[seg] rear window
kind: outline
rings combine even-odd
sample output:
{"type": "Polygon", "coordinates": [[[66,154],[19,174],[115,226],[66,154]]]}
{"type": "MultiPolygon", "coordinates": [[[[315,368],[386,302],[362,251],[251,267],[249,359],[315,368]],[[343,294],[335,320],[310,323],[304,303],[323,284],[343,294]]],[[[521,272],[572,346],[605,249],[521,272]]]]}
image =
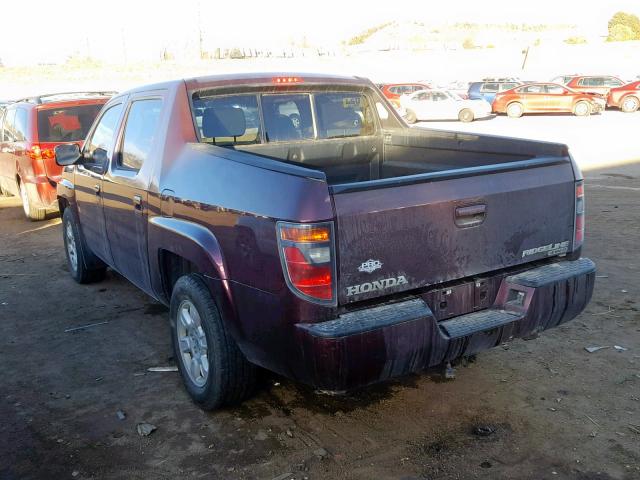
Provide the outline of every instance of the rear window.
{"type": "Polygon", "coordinates": [[[328,139],[370,135],[375,132],[375,119],[370,102],[364,94],[357,92],[330,92],[314,93],[304,93],[216,95],[210,96],[202,96],[198,93],[193,94],[193,109],[195,122],[200,134],[201,141],[221,146],[228,146],[258,144],[264,141],[268,143],[300,141],[314,139],[328,139]]]}
{"type": "Polygon", "coordinates": [[[317,119],[318,138],[338,138],[370,135],[375,132],[375,122],[371,107],[366,96],[359,93],[343,93],[323,93],[314,95],[317,119]]]}
{"type": "Polygon", "coordinates": [[[196,124],[200,132],[201,141],[222,146],[255,144],[261,142],[260,122],[257,95],[231,95],[200,98],[194,95],[193,107],[196,124]]]}
{"type": "Polygon", "coordinates": [[[40,142],[60,142],[79,141],[84,140],[94,120],[103,106],[102,104],[93,104],[71,107],[40,109],[38,112],[38,136],[40,142]]]}

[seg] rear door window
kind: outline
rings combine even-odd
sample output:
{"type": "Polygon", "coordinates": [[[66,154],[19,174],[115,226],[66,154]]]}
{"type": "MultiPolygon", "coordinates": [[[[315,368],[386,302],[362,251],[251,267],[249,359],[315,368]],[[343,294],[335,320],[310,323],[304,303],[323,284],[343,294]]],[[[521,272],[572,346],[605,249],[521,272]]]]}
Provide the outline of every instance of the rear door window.
{"type": "Polygon", "coordinates": [[[156,99],[145,99],[132,102],[127,118],[123,137],[122,150],[118,157],[117,166],[128,170],[139,171],[151,152],[159,125],[162,108],[162,99],[154,98],[156,99]]]}
{"type": "Polygon", "coordinates": [[[102,107],[102,104],[94,104],[92,105],[84,105],[72,107],[39,109],[37,117],[38,125],[38,137],[40,142],[71,142],[84,140],[95,118],[102,107]]]}
{"type": "Polygon", "coordinates": [[[266,94],[261,96],[262,115],[263,113],[265,134],[267,142],[292,141],[310,139],[314,138],[314,132],[310,98],[308,94],[266,94]]]}
{"type": "Polygon", "coordinates": [[[320,93],[314,95],[318,138],[339,138],[370,135],[375,132],[375,124],[373,112],[366,96],[360,93],[339,92],[334,93],[320,93]]]}

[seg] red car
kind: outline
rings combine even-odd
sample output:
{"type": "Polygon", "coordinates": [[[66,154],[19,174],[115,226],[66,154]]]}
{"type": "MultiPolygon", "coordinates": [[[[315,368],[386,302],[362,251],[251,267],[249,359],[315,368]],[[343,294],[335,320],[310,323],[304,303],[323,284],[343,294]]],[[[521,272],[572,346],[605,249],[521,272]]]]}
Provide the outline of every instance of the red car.
{"type": "Polygon", "coordinates": [[[564,86],[552,83],[535,83],[524,85],[496,94],[492,107],[494,113],[505,113],[510,117],[519,117],[526,113],[549,113],[562,112],[573,113],[578,116],[584,116],[604,110],[605,100],[599,95],[583,92],[578,92],[564,86]]]}
{"type": "Polygon", "coordinates": [[[416,91],[420,90],[431,89],[430,85],[423,83],[396,83],[392,84],[382,84],[379,88],[383,94],[394,106],[399,107],[399,98],[404,94],[410,94],[416,91]]]}
{"type": "Polygon", "coordinates": [[[619,78],[614,76],[607,76],[601,75],[599,76],[576,76],[571,78],[565,85],[570,88],[577,91],[596,93],[601,94],[606,96],[610,89],[622,86],[625,82],[619,78]]]}
{"type": "Polygon", "coordinates": [[[611,107],[616,107],[627,113],[636,112],[640,107],[640,81],[636,81],[625,85],[611,89],[608,96],[607,105],[611,107]]]}
{"type": "Polygon", "coordinates": [[[82,144],[89,129],[100,110],[114,92],[75,93],[54,94],[28,98],[9,104],[0,114],[0,192],[21,197],[25,214],[31,220],[43,220],[48,210],[57,210],[56,187],[61,178],[62,170],[55,162],[54,153],[55,146],[65,143],[73,143],[82,144]]]}

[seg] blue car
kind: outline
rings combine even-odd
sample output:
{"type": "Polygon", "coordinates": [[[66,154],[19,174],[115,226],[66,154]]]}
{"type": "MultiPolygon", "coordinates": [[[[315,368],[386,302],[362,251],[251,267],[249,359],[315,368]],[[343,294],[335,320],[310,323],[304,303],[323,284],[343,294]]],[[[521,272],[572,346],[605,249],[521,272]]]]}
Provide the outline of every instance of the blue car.
{"type": "Polygon", "coordinates": [[[483,81],[478,82],[474,82],[470,84],[468,92],[468,98],[471,100],[483,99],[492,104],[497,93],[511,89],[521,84],[517,82],[483,81]]]}

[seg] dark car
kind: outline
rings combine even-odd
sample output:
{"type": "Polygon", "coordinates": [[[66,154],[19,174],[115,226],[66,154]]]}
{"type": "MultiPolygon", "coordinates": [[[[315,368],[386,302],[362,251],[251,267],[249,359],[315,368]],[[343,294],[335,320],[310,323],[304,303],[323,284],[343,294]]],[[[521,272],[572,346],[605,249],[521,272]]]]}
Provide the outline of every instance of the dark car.
{"type": "Polygon", "coordinates": [[[30,220],[43,220],[48,210],[57,210],[56,186],[61,177],[62,169],[55,163],[54,148],[59,144],[73,142],[81,145],[90,127],[101,108],[113,92],[83,92],[45,95],[22,99],[7,105],[4,112],[0,111],[0,190],[5,193],[21,197],[25,214],[30,220]]]}
{"type": "Polygon", "coordinates": [[[607,99],[607,106],[618,108],[627,113],[632,113],[637,111],[640,107],[640,80],[638,81],[632,82],[619,87],[612,88],[609,92],[607,99]]]}
{"type": "Polygon", "coordinates": [[[520,82],[510,81],[484,81],[480,82],[472,82],[469,87],[468,92],[468,99],[473,100],[484,99],[490,104],[492,103],[497,93],[511,89],[521,84],[520,82]]]}
{"type": "Polygon", "coordinates": [[[374,85],[364,78],[306,74],[279,76],[258,73],[194,78],[146,86],[115,96],[104,106],[81,151],[77,144],[56,147],[56,159],[64,168],[58,192],[69,272],[80,283],[100,280],[109,266],[168,307],[174,353],[186,390],[205,410],[240,402],[251,393],[258,365],[321,390],[340,392],[439,365],[563,324],[578,315],[590,300],[595,280],[595,264],[580,255],[584,236],[583,180],[565,145],[463,133],[409,128],[374,85]]]}

